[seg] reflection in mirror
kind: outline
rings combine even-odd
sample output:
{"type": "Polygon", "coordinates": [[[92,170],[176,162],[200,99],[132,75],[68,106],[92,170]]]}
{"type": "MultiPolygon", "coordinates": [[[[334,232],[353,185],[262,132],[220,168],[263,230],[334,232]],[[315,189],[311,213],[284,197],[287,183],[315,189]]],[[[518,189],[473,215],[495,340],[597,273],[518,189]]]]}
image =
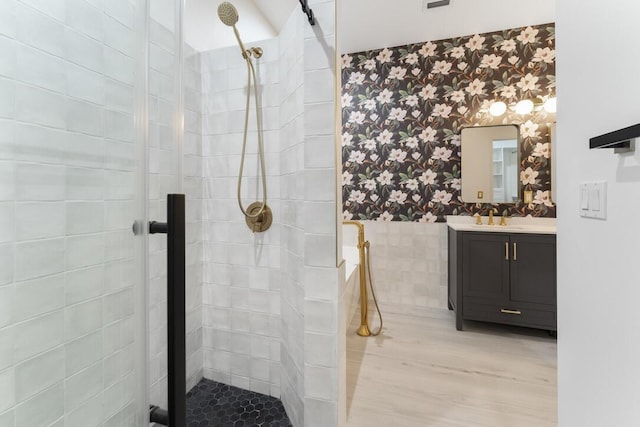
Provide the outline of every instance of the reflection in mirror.
{"type": "Polygon", "coordinates": [[[471,127],[461,130],[461,171],[462,201],[470,203],[516,203],[519,198],[519,180],[518,176],[519,154],[519,129],[517,125],[502,125],[498,126],[471,127]]]}

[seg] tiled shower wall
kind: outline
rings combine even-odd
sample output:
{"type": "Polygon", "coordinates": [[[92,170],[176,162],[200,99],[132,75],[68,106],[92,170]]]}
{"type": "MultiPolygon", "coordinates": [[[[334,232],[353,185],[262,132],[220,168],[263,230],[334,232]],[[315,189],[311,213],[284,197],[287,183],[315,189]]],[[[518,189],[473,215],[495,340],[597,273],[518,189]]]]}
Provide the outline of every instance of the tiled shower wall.
{"type": "Polygon", "coordinates": [[[62,425],[69,426],[101,425],[120,426],[132,422],[135,384],[132,361],[134,357],[134,286],[136,275],[131,220],[134,216],[135,167],[134,130],[135,13],[130,1],[89,2],[80,0],[65,2],[1,0],[0,11],[0,426],[62,425]]]}
{"type": "MultiPolygon", "coordinates": [[[[241,154],[245,112],[247,67],[237,46],[201,54],[203,88],[204,226],[203,328],[204,372],[205,377],[261,393],[279,396],[280,392],[280,210],[279,143],[278,44],[276,39],[258,43],[264,50],[264,56],[256,62],[261,94],[268,201],[274,215],[272,226],[267,232],[254,234],[248,229],[236,199],[236,190],[241,154]]],[[[262,197],[258,195],[259,181],[255,111],[253,105],[250,111],[250,124],[242,190],[244,207],[262,197]]]]}
{"type": "MultiPolygon", "coordinates": [[[[187,44],[183,48],[183,66],[184,132],[182,136],[176,134],[176,118],[181,114],[178,110],[180,93],[177,89],[176,70],[180,65],[176,52],[176,33],[152,20],[150,26],[149,111],[149,212],[151,220],[166,221],[166,198],[168,193],[184,193],[186,197],[186,305],[187,389],[191,388],[202,376],[202,157],[201,153],[202,111],[200,57],[187,44]]],[[[167,325],[166,270],[167,266],[166,235],[151,235],[149,239],[149,313],[150,403],[164,407],[167,403],[167,325]]]]}
{"type": "MultiPolygon", "coordinates": [[[[318,20],[316,27],[309,26],[304,16],[296,10],[277,39],[260,43],[266,55],[258,62],[264,112],[265,144],[270,204],[274,212],[274,226],[264,234],[254,235],[248,230],[238,209],[235,197],[244,114],[246,68],[236,47],[201,54],[204,102],[203,135],[204,175],[204,324],[204,376],[281,397],[295,426],[337,425],[337,286],[336,250],[335,81],[334,77],[335,49],[335,5],[333,1],[310,1],[318,20]]],[[[250,148],[243,195],[246,202],[258,190],[254,132],[250,132],[250,148]]]]}
{"type": "Polygon", "coordinates": [[[296,425],[300,425],[303,419],[304,379],[303,373],[304,361],[304,292],[302,272],[304,265],[303,253],[304,225],[301,220],[304,206],[304,165],[303,161],[304,145],[304,107],[303,100],[304,66],[303,48],[304,20],[297,14],[293,14],[279,36],[280,64],[280,153],[282,209],[281,242],[281,285],[281,396],[289,417],[296,425]]]}

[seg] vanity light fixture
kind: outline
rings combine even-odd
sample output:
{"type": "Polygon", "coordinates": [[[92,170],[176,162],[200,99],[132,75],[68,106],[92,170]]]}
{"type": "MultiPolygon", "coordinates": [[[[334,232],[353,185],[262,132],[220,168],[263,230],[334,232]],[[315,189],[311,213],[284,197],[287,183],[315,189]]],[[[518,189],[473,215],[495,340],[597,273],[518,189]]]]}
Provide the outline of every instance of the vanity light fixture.
{"type": "Polygon", "coordinates": [[[515,106],[515,112],[518,114],[523,115],[531,113],[534,109],[534,103],[533,101],[529,99],[525,99],[518,102],[515,106]]]}
{"type": "Polygon", "coordinates": [[[489,113],[493,116],[497,117],[501,116],[505,113],[507,109],[507,105],[503,102],[501,101],[497,101],[493,103],[492,103],[489,109],[489,113]]]}
{"type": "Polygon", "coordinates": [[[495,101],[490,105],[489,112],[492,116],[497,117],[502,116],[508,108],[520,115],[524,115],[544,109],[548,113],[556,113],[556,97],[551,97],[544,101],[540,98],[524,99],[514,104],[510,104],[508,107],[503,101],[495,101]]]}
{"type": "Polygon", "coordinates": [[[556,99],[557,98],[553,97],[546,100],[543,107],[547,112],[552,113],[556,113],[557,110],[556,105],[556,99]]]}

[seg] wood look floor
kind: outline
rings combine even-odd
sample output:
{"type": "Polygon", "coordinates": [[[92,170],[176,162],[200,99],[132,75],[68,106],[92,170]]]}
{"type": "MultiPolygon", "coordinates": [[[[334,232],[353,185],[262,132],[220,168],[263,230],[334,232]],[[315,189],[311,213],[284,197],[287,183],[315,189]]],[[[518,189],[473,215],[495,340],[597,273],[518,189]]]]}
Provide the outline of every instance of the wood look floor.
{"type": "MultiPolygon", "coordinates": [[[[384,306],[384,325],[383,334],[375,338],[361,338],[355,334],[359,316],[350,324],[347,340],[347,389],[348,427],[410,427],[414,426],[511,427],[540,427],[557,425],[557,380],[556,341],[543,331],[474,322],[465,322],[465,331],[456,331],[453,313],[443,310],[414,310],[400,306],[384,306]]],[[[373,320],[372,328],[377,328],[377,320],[373,320]]]]}

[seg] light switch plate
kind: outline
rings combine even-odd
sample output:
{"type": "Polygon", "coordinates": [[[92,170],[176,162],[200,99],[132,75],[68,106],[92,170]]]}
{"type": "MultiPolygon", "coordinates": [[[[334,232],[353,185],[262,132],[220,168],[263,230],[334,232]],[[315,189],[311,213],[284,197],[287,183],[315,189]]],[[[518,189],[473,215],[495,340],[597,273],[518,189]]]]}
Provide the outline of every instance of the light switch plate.
{"type": "Polygon", "coordinates": [[[599,181],[597,182],[585,182],[580,184],[579,189],[579,216],[587,218],[606,219],[606,207],[607,203],[606,186],[606,181],[599,181]]]}

